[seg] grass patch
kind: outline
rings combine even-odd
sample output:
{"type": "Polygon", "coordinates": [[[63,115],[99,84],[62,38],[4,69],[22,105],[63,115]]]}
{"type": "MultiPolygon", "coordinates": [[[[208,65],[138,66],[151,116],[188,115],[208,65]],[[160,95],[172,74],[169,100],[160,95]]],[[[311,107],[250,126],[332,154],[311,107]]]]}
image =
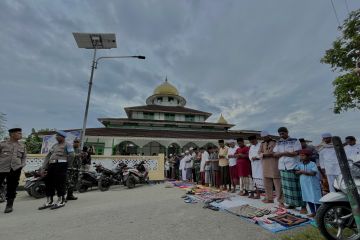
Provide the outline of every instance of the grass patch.
{"type": "Polygon", "coordinates": [[[308,227],[298,232],[293,233],[288,235],[284,235],[279,238],[279,240],[325,240],[325,239],[321,234],[318,229],[312,226],[308,226],[308,227]]]}

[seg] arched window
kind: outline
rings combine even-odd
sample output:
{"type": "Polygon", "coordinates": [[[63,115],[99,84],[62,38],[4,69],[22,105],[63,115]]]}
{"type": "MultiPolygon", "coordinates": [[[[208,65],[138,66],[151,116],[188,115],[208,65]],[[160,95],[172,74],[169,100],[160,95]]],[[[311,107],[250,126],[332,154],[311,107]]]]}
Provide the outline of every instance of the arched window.
{"type": "Polygon", "coordinates": [[[187,144],[183,146],[182,151],[185,152],[187,150],[189,150],[189,148],[193,148],[194,149],[199,147],[195,144],[196,143],[190,142],[188,143],[187,144]]]}
{"type": "Polygon", "coordinates": [[[157,142],[153,141],[152,141],[143,146],[143,148],[142,152],[143,152],[145,156],[149,156],[158,155],[160,153],[165,153],[166,151],[166,147],[157,142]]]}
{"type": "Polygon", "coordinates": [[[134,143],[130,141],[124,141],[118,144],[119,145],[114,146],[113,151],[113,155],[134,155],[138,154],[139,147],[134,143]]]}
{"type": "Polygon", "coordinates": [[[180,146],[179,145],[175,143],[171,143],[168,147],[168,155],[173,154],[173,155],[175,154],[179,154],[181,149],[180,150],[180,146]]]}

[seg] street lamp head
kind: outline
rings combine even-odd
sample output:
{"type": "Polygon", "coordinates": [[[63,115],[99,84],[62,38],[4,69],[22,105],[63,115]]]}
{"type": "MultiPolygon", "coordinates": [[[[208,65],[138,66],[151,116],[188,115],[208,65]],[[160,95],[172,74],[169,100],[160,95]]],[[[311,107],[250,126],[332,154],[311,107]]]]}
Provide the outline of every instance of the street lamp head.
{"type": "Polygon", "coordinates": [[[139,59],[146,59],[146,57],[144,56],[133,56],[139,59]]]}

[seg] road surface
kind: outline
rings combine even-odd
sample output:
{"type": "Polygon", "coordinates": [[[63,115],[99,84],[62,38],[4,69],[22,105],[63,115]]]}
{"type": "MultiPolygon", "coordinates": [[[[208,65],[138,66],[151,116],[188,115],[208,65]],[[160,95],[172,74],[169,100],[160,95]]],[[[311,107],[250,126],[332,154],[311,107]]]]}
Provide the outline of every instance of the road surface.
{"type": "Polygon", "coordinates": [[[276,239],[280,234],[273,234],[255,225],[242,220],[235,216],[222,212],[217,212],[202,208],[203,203],[191,204],[186,204],[181,197],[185,192],[176,188],[165,188],[165,183],[147,186],[139,186],[131,190],[116,185],[106,192],[100,192],[96,190],[81,194],[77,194],[79,200],[69,202],[64,208],[53,210],[46,209],[41,211],[36,209],[43,203],[45,199],[33,199],[24,192],[19,192],[14,207],[14,212],[6,215],[2,213],[5,206],[4,202],[0,206],[0,240],[57,240],[72,239],[83,240],[118,239],[123,240],[127,239],[146,240],[189,240],[194,239],[198,240],[213,239],[220,240],[249,239],[253,240],[268,239],[276,239]]]}

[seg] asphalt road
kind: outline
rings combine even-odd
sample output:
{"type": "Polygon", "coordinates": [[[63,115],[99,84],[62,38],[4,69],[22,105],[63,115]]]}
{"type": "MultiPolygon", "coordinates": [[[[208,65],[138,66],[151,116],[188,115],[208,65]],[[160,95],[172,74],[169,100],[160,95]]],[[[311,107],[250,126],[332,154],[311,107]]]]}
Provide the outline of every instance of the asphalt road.
{"type": "Polygon", "coordinates": [[[63,240],[67,239],[88,240],[110,239],[163,240],[190,240],[194,239],[198,240],[213,239],[219,240],[249,239],[253,240],[262,239],[275,239],[280,235],[271,233],[258,226],[246,222],[233,215],[222,212],[217,212],[207,209],[203,209],[201,203],[193,204],[185,204],[181,198],[185,191],[175,188],[165,188],[165,183],[149,186],[141,186],[130,190],[117,185],[106,192],[93,191],[77,195],[79,199],[68,203],[64,208],[53,210],[46,209],[41,211],[36,209],[43,203],[44,199],[37,200],[30,197],[24,192],[19,192],[14,207],[14,212],[6,215],[2,213],[6,204],[0,204],[0,240],[63,240]]]}

